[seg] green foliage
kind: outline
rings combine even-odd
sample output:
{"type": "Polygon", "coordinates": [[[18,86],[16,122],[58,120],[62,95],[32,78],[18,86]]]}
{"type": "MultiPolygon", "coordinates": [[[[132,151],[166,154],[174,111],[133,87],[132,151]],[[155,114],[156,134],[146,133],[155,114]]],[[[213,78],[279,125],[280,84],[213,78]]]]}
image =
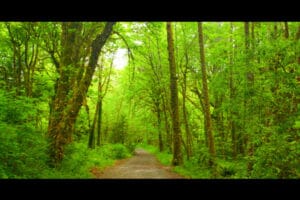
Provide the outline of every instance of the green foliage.
{"type": "Polygon", "coordinates": [[[159,161],[164,165],[170,165],[173,157],[173,155],[166,152],[159,152],[156,154],[159,161]]]}
{"type": "Polygon", "coordinates": [[[126,143],[125,146],[130,154],[132,154],[136,148],[137,147],[137,143],[133,142],[128,142],[130,143],[126,143]]]}
{"type": "Polygon", "coordinates": [[[158,160],[164,165],[171,165],[172,158],[173,158],[172,154],[165,152],[159,152],[158,148],[154,146],[146,144],[141,144],[137,146],[140,147],[144,149],[150,153],[155,155],[158,160]]]}
{"type": "Polygon", "coordinates": [[[82,139],[82,137],[87,136],[90,130],[89,123],[89,117],[86,111],[86,109],[85,107],[81,107],[81,108],[78,115],[75,125],[74,138],[75,141],[78,141],[82,139]]]}
{"type": "Polygon", "coordinates": [[[205,167],[199,167],[196,165],[195,167],[194,163],[192,163],[189,161],[185,161],[184,166],[176,166],[174,169],[174,171],[185,177],[189,178],[198,179],[206,179],[211,177],[211,171],[209,168],[205,167]]]}
{"type": "Polygon", "coordinates": [[[127,147],[122,144],[118,143],[116,144],[108,144],[104,145],[103,149],[107,148],[108,149],[106,155],[107,156],[108,156],[114,159],[121,159],[130,157],[131,155],[127,147]]]}
{"type": "Polygon", "coordinates": [[[5,123],[10,124],[21,125],[27,122],[31,122],[34,118],[37,113],[36,109],[34,109],[34,99],[29,98],[21,96],[19,97],[14,97],[9,93],[6,92],[2,90],[0,90],[0,100],[1,98],[0,105],[0,120],[5,123]]]}
{"type": "Polygon", "coordinates": [[[194,153],[195,157],[193,158],[194,160],[197,164],[198,165],[203,166],[207,166],[209,165],[210,155],[207,147],[206,146],[202,146],[198,148],[196,148],[194,153]]]}
{"type": "Polygon", "coordinates": [[[82,141],[80,142],[75,142],[67,146],[65,153],[65,157],[59,169],[47,175],[48,177],[53,178],[94,178],[90,172],[91,168],[96,167],[100,169],[113,165],[115,160],[130,157],[131,155],[125,146],[121,144],[109,144],[99,147],[98,146],[94,149],[87,148],[86,143],[82,141]]]}
{"type": "Polygon", "coordinates": [[[111,137],[111,142],[114,143],[118,143],[125,144],[127,132],[128,126],[126,121],[126,117],[123,115],[121,115],[120,119],[113,125],[111,137]]]}
{"type": "Polygon", "coordinates": [[[273,134],[268,140],[268,142],[261,145],[256,151],[254,158],[254,164],[252,173],[250,177],[271,178],[292,178],[299,177],[299,171],[300,162],[299,164],[300,151],[300,147],[299,142],[293,141],[288,143],[286,135],[273,134]]]}
{"type": "Polygon", "coordinates": [[[59,178],[90,178],[93,176],[92,175],[89,171],[89,169],[95,166],[103,167],[104,166],[113,164],[113,160],[110,158],[106,157],[106,155],[101,151],[99,147],[98,147],[94,149],[88,149],[85,143],[81,142],[74,142],[67,147],[65,153],[65,157],[59,170],[61,174],[59,178]]]}
{"type": "Polygon", "coordinates": [[[300,129],[300,121],[295,121],[295,123],[293,127],[293,128],[298,129],[300,129]]]}
{"type": "Polygon", "coordinates": [[[91,150],[87,148],[86,141],[86,137],[82,137],[82,139],[72,143],[66,147],[65,157],[59,169],[51,169],[47,164],[48,157],[47,152],[48,145],[45,136],[35,125],[35,115],[37,114],[33,99],[29,99],[24,97],[14,98],[8,93],[0,92],[0,147],[0,178],[92,178],[92,174],[88,171],[97,165],[100,169],[113,164],[115,159],[121,159],[131,156],[128,150],[123,144],[108,144],[91,150]]]}
{"type": "MultiPolygon", "coordinates": [[[[99,77],[93,79],[86,98],[89,109],[89,114],[82,105],[73,133],[73,142],[66,148],[65,157],[60,168],[50,169],[46,164],[48,160],[46,135],[49,117],[49,103],[55,92],[55,82],[59,77],[55,59],[60,64],[61,54],[64,50],[61,38],[62,26],[61,22],[1,22],[0,28],[0,178],[83,178],[92,177],[88,170],[94,166],[104,167],[113,164],[113,160],[128,157],[141,142],[158,146],[157,109],[161,109],[161,130],[164,147],[168,144],[167,128],[173,129],[165,120],[170,121],[169,71],[165,22],[118,22],[113,30],[119,34],[113,34],[103,50],[99,64],[103,67],[102,76],[103,90],[108,82],[108,90],[103,100],[101,141],[103,145],[94,149],[87,149],[87,137],[97,101],[99,77]],[[128,48],[128,65],[122,70],[113,69],[110,82],[107,78],[114,51],[119,48],[128,48]],[[30,72],[29,82],[26,77],[28,70],[28,62],[34,54],[34,48],[38,48],[37,60],[30,72]],[[32,83],[32,93],[30,98],[24,96],[28,82],[32,83]]],[[[299,22],[288,22],[289,38],[284,37],[285,27],[283,22],[250,22],[250,48],[245,50],[245,31],[243,22],[204,22],[203,26],[209,93],[213,122],[213,130],[217,155],[216,161],[219,178],[296,178],[300,175],[299,150],[300,107],[299,66],[300,40],[296,38],[299,30],[299,22]],[[234,142],[236,142],[236,158],[233,160],[234,142]],[[249,155],[249,147],[254,144],[253,155],[249,155]],[[247,169],[252,162],[254,169],[247,169]]],[[[188,121],[192,136],[192,155],[182,166],[174,167],[175,171],[192,178],[210,178],[209,160],[210,156],[205,140],[202,108],[200,102],[202,98],[196,95],[195,90],[202,88],[199,58],[198,38],[196,22],[174,22],[174,34],[176,65],[178,69],[179,103],[182,107],[183,80],[186,79],[186,105],[188,112],[188,121]]],[[[90,45],[95,36],[103,29],[105,23],[83,22],[80,34],[75,37],[81,45],[75,48],[81,61],[66,68],[71,74],[82,68],[74,66],[84,65],[90,51],[90,45]]],[[[144,145],[143,147],[156,155],[162,164],[171,165],[172,153],[158,152],[157,147],[144,145]]],[[[182,123],[182,139],[186,140],[184,127],[182,123]]]]}
{"type": "Polygon", "coordinates": [[[247,172],[246,167],[247,169],[247,164],[246,160],[242,158],[242,159],[235,160],[231,160],[217,159],[217,172],[220,177],[218,178],[247,178],[247,172]]]}
{"type": "Polygon", "coordinates": [[[40,178],[42,171],[47,168],[46,163],[48,157],[46,153],[47,144],[45,139],[42,133],[27,125],[25,126],[14,127],[10,125],[4,123],[0,123],[0,136],[1,140],[0,149],[1,152],[0,157],[1,163],[0,165],[1,169],[8,178],[40,178]]]}
{"type": "Polygon", "coordinates": [[[47,145],[44,134],[36,127],[35,117],[37,114],[33,99],[22,97],[16,98],[9,94],[1,90],[0,93],[0,148],[0,172],[2,178],[37,178],[41,177],[41,173],[46,167],[47,155],[46,153],[47,145]]]}
{"type": "Polygon", "coordinates": [[[129,157],[130,155],[129,150],[122,144],[118,143],[116,144],[110,145],[106,145],[107,147],[105,148],[109,148],[111,157],[114,159],[120,159],[129,157]]]}
{"type": "Polygon", "coordinates": [[[210,167],[208,165],[208,159],[209,153],[208,155],[207,149],[201,149],[200,151],[206,154],[207,154],[207,156],[199,157],[199,154],[195,153],[194,154],[189,160],[184,159],[184,164],[181,166],[176,166],[174,169],[174,171],[188,178],[209,178],[212,176],[210,167]]]}
{"type": "Polygon", "coordinates": [[[233,165],[234,164],[229,163],[231,164],[223,165],[219,165],[218,172],[219,170],[218,174],[219,174],[223,177],[228,177],[232,176],[236,174],[236,171],[233,165]]]}

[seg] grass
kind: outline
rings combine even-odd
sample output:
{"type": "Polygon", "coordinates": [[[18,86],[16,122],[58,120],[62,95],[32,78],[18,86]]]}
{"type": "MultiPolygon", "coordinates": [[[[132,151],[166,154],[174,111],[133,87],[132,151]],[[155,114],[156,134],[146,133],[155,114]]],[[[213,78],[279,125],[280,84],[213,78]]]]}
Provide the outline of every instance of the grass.
{"type": "MultiPolygon", "coordinates": [[[[101,170],[105,168],[114,164],[117,159],[121,159],[126,158],[131,156],[128,150],[124,145],[120,144],[109,144],[98,147],[94,149],[88,149],[85,143],[75,142],[66,148],[65,156],[60,167],[58,168],[53,168],[45,167],[42,171],[36,172],[39,176],[36,178],[59,179],[79,179],[94,178],[94,174],[90,171],[94,168],[101,170]]],[[[1,167],[0,169],[0,175],[1,173],[1,167]]],[[[23,177],[26,178],[31,178],[29,177],[23,177]]]]}

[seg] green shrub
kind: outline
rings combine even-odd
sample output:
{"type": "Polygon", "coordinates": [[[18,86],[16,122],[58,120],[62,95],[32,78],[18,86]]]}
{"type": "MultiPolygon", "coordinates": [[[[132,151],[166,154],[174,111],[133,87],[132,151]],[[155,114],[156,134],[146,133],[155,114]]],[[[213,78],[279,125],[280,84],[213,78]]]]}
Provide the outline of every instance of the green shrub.
{"type": "Polygon", "coordinates": [[[112,147],[112,157],[115,159],[120,159],[125,158],[130,156],[130,154],[127,148],[122,144],[113,144],[112,147]]]}
{"type": "Polygon", "coordinates": [[[7,178],[39,178],[43,170],[47,168],[46,163],[47,156],[46,152],[47,144],[43,134],[35,130],[30,124],[19,126],[12,126],[5,123],[0,123],[0,167],[3,172],[7,178]]]}
{"type": "Polygon", "coordinates": [[[68,145],[65,150],[65,156],[62,163],[61,167],[55,171],[49,171],[48,175],[54,178],[92,178],[92,174],[90,173],[90,169],[94,167],[101,168],[112,165],[116,159],[120,159],[125,158],[130,156],[130,154],[125,146],[121,144],[108,144],[98,147],[94,149],[88,149],[85,140],[84,142],[74,142],[68,145]]]}
{"type": "Polygon", "coordinates": [[[8,177],[5,171],[0,164],[0,179],[4,179],[8,178],[8,177]]]}
{"type": "Polygon", "coordinates": [[[253,170],[250,177],[257,178],[293,178],[297,177],[297,169],[299,169],[300,146],[299,142],[294,141],[288,142],[287,135],[277,135],[273,135],[269,138],[269,142],[262,145],[256,149],[254,157],[253,156],[254,161],[253,170]]]}
{"type": "Polygon", "coordinates": [[[137,146],[137,144],[133,142],[126,144],[125,145],[131,155],[133,153],[137,146]]]}
{"type": "Polygon", "coordinates": [[[221,162],[221,163],[219,162],[217,166],[217,170],[219,175],[223,177],[229,177],[234,176],[237,172],[237,170],[233,163],[229,162],[221,162]]]}

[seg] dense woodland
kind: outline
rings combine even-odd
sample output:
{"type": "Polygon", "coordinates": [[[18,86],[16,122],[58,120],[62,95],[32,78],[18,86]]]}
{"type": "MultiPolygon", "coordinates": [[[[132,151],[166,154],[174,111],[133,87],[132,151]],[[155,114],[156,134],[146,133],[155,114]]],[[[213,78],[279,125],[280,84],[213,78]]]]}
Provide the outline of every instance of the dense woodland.
{"type": "Polygon", "coordinates": [[[0,178],[94,178],[90,170],[96,167],[100,169],[113,164],[115,160],[130,157],[136,147],[147,149],[155,154],[162,163],[173,166],[173,170],[189,178],[300,178],[300,22],[0,22],[0,178]],[[123,62],[124,68],[115,67],[118,61],[123,62]]]}

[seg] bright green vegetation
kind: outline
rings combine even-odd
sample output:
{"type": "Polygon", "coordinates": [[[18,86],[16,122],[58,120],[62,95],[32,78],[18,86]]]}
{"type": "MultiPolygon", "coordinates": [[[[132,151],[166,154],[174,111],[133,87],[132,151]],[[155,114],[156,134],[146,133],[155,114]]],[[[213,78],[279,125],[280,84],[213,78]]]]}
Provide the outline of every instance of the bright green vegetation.
{"type": "Polygon", "coordinates": [[[165,165],[173,165],[173,170],[189,178],[285,178],[300,178],[300,22],[115,22],[0,22],[0,178],[94,178],[90,170],[96,167],[101,169],[114,164],[115,160],[130,157],[136,147],[142,147],[154,154],[165,165]]]}
{"type": "Polygon", "coordinates": [[[149,153],[154,154],[161,164],[166,165],[166,166],[171,165],[172,159],[172,154],[165,152],[160,152],[159,149],[158,149],[154,146],[149,145],[145,144],[140,144],[136,146],[144,149],[149,152],[149,153]]]}

